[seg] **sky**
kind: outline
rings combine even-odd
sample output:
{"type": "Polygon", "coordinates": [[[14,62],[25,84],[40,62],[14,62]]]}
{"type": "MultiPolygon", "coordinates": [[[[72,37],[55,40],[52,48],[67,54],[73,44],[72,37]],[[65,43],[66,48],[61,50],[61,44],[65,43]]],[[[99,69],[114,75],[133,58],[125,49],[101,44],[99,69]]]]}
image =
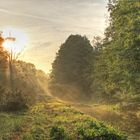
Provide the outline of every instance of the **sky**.
{"type": "Polygon", "coordinates": [[[51,71],[51,65],[55,57],[56,53],[60,47],[61,44],[65,42],[69,35],[74,34],[78,34],[85,35],[92,41],[93,37],[97,35],[102,36],[107,25],[106,20],[107,22],[107,10],[106,8],[107,4],[107,0],[0,0],[0,30],[7,28],[12,28],[19,29],[27,35],[28,41],[19,59],[29,62],[34,63],[38,69],[42,69],[47,73],[51,71]]]}

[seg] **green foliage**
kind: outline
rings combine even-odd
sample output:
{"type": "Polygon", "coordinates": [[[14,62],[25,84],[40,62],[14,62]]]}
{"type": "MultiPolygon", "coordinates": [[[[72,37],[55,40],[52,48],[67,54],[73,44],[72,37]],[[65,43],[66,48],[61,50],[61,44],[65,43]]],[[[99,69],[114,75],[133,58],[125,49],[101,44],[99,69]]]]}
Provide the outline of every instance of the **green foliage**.
{"type": "Polygon", "coordinates": [[[33,140],[45,140],[46,139],[45,136],[45,132],[44,128],[41,127],[41,126],[37,126],[33,128],[32,127],[31,135],[32,133],[33,140]]]}
{"type": "Polygon", "coordinates": [[[13,62],[13,84],[15,89],[19,89],[26,94],[27,93],[31,96],[36,96],[34,97],[41,96],[41,94],[46,93],[47,82],[47,78],[46,74],[42,71],[41,70],[37,70],[33,64],[24,62],[22,61],[17,61],[13,62]]]}
{"type": "Polygon", "coordinates": [[[83,37],[79,35],[70,35],[64,44],[62,44],[58,52],[55,60],[52,65],[51,81],[54,83],[63,84],[67,84],[75,86],[81,90],[87,93],[90,91],[91,80],[92,80],[90,76],[91,72],[92,60],[93,52],[93,48],[90,44],[89,40],[85,37],[83,37]]]}
{"type": "Polygon", "coordinates": [[[119,0],[116,1],[110,0],[108,5],[108,9],[110,13],[110,24],[108,28],[106,29],[105,34],[105,38],[102,43],[103,49],[97,51],[95,59],[96,60],[96,64],[94,66],[93,75],[94,79],[93,86],[93,90],[98,93],[102,93],[103,94],[99,97],[103,96],[105,97],[109,100],[108,101],[113,99],[113,103],[115,98],[116,101],[121,101],[121,96],[127,94],[140,94],[140,59],[140,45],[139,47],[140,42],[140,38],[139,34],[140,28],[139,24],[140,22],[140,3],[139,1],[119,0]],[[120,95],[120,98],[116,97],[120,95]]]}
{"type": "Polygon", "coordinates": [[[93,139],[101,140],[99,139],[106,140],[125,140],[126,138],[125,136],[121,136],[118,134],[117,136],[115,130],[111,128],[107,128],[104,124],[95,122],[96,121],[90,120],[86,120],[86,121],[78,123],[77,124],[77,130],[76,130],[78,134],[78,140],[95,140],[93,139]]]}
{"type": "Polygon", "coordinates": [[[22,138],[22,140],[34,140],[31,134],[29,133],[25,133],[22,138]]]}
{"type": "Polygon", "coordinates": [[[140,6],[140,2],[134,1],[118,1],[116,8],[114,8],[111,12],[111,23],[113,27],[114,36],[112,37],[112,41],[110,42],[110,46],[113,56],[111,54],[113,66],[113,70],[112,68],[111,70],[109,66],[109,72],[112,70],[111,77],[111,79],[115,86],[116,87],[123,93],[130,93],[139,94],[140,88],[139,89],[140,80],[140,76],[139,78],[140,72],[140,62],[139,64],[140,58],[140,49],[139,45],[140,41],[139,34],[140,27],[139,26],[140,19],[138,15],[140,15],[139,10],[140,6]]]}
{"type": "Polygon", "coordinates": [[[6,80],[7,75],[5,74],[7,74],[8,62],[8,52],[6,51],[5,50],[2,45],[4,40],[0,35],[0,84],[4,84],[5,83],[7,79],[6,80]]]}
{"type": "Polygon", "coordinates": [[[8,58],[8,54],[4,49],[2,45],[4,41],[4,40],[0,35],[0,63],[3,68],[7,67],[6,66],[7,58],[8,58]]]}
{"type": "Polygon", "coordinates": [[[1,95],[0,102],[0,111],[16,111],[24,109],[27,109],[29,106],[30,105],[32,104],[33,96],[31,100],[31,97],[25,94],[24,94],[20,91],[12,91],[8,89],[1,87],[0,88],[0,97],[1,95]]]}
{"type": "MultiPolygon", "coordinates": [[[[3,79],[5,79],[3,85],[0,81],[0,97],[1,95],[0,102],[0,110],[3,111],[15,111],[23,109],[27,109],[30,105],[34,104],[37,100],[44,100],[44,93],[46,93],[47,87],[47,77],[44,72],[37,70],[33,64],[27,63],[20,61],[13,61],[12,64],[12,69],[13,67],[12,73],[13,71],[12,78],[12,82],[13,86],[11,90],[11,85],[9,85],[9,78],[4,77],[3,79]]],[[[4,75],[4,73],[1,74],[4,75]]],[[[1,82],[1,77],[0,80],[1,82]]]]}
{"type": "Polygon", "coordinates": [[[19,113],[15,114],[5,113],[0,113],[0,140],[8,140],[12,138],[12,133],[15,132],[17,133],[21,131],[21,126],[24,122],[24,118],[25,119],[23,114],[22,113],[18,114],[19,113]]]}
{"type": "Polygon", "coordinates": [[[24,112],[8,113],[0,113],[0,140],[9,140],[9,139],[13,140],[17,139],[22,140],[50,140],[48,139],[57,140],[83,140],[88,139],[90,140],[98,138],[97,140],[102,138],[102,136],[106,138],[105,140],[111,140],[112,136],[115,140],[119,140],[116,138],[120,138],[120,140],[123,140],[124,136],[112,128],[108,126],[107,126],[91,117],[84,114],[78,111],[77,111],[73,108],[67,106],[63,103],[58,102],[53,100],[54,101],[50,101],[47,103],[39,103],[33,106],[28,110],[24,112]]]}
{"type": "Polygon", "coordinates": [[[41,94],[46,93],[47,77],[44,72],[37,70],[33,64],[27,63],[20,61],[12,60],[11,65],[12,70],[9,70],[9,64],[8,59],[9,55],[7,51],[6,52],[3,46],[2,45],[4,40],[0,35],[0,98],[0,111],[15,111],[28,108],[28,107],[36,101],[38,95],[38,100],[44,99],[43,95],[41,94]]]}
{"type": "Polygon", "coordinates": [[[68,140],[68,136],[65,131],[65,128],[61,126],[53,126],[50,133],[51,140],[68,140]]]}

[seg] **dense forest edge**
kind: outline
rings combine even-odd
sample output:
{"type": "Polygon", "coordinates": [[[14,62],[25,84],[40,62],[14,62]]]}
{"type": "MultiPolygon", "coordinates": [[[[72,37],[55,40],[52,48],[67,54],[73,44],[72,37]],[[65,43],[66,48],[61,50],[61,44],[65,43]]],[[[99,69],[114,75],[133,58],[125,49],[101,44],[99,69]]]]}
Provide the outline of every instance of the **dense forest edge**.
{"type": "Polygon", "coordinates": [[[96,35],[91,43],[86,36],[76,35],[70,35],[61,46],[52,65],[52,71],[48,76],[42,70],[37,70],[33,64],[24,62],[17,59],[10,59],[11,55],[3,46],[4,38],[0,35],[0,140],[82,140],[134,140],[140,139],[140,128],[138,125],[140,122],[140,44],[140,1],[116,0],[109,0],[107,8],[110,15],[109,20],[109,24],[104,33],[104,38],[96,35]],[[134,135],[131,137],[128,135],[134,135]]]}
{"type": "Polygon", "coordinates": [[[140,89],[139,85],[140,79],[140,64],[139,45],[140,41],[139,34],[140,27],[139,26],[139,14],[140,3],[137,1],[110,1],[108,5],[108,10],[110,14],[110,18],[109,19],[110,23],[105,32],[105,36],[103,39],[98,36],[94,37],[93,41],[93,45],[91,45],[88,39],[79,35],[71,36],[67,39],[65,43],[61,45],[60,49],[57,54],[56,58],[52,65],[51,81],[55,84],[67,85],[71,85],[79,88],[80,92],[82,92],[91,98],[91,95],[95,99],[102,99],[108,102],[121,102],[125,101],[130,104],[136,103],[139,107],[140,95],[140,89]]]}

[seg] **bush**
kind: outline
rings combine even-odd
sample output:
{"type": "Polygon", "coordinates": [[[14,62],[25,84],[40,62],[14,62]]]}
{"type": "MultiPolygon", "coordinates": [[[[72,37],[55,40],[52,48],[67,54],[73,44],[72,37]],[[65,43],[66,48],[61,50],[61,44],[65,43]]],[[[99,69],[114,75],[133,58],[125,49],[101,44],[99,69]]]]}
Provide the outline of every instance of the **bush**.
{"type": "Polygon", "coordinates": [[[18,90],[12,91],[6,88],[0,87],[0,111],[16,111],[24,109],[27,109],[29,105],[30,103],[31,105],[31,99],[29,99],[33,97],[29,97],[31,96],[25,94],[18,90]]]}
{"type": "Polygon", "coordinates": [[[33,140],[45,140],[46,138],[46,136],[44,128],[43,128],[39,126],[35,126],[32,130],[31,135],[32,133],[33,140]]]}
{"type": "Polygon", "coordinates": [[[76,127],[77,137],[78,135],[77,139],[80,140],[126,140],[126,137],[124,135],[117,133],[114,129],[107,127],[101,123],[98,123],[91,120],[86,120],[85,122],[77,123],[77,129],[76,127]]]}
{"type": "Polygon", "coordinates": [[[29,133],[25,133],[22,138],[22,140],[34,140],[31,134],[28,132],[29,133]]]}
{"type": "Polygon", "coordinates": [[[65,131],[64,127],[60,126],[53,126],[51,129],[50,135],[51,139],[52,140],[69,140],[67,133],[65,131]]]}

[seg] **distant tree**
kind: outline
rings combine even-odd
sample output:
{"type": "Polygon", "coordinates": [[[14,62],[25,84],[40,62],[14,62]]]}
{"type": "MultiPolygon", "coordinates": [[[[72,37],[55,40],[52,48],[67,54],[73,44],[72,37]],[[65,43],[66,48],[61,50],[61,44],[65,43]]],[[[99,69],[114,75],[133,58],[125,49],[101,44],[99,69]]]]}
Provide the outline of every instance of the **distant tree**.
{"type": "Polygon", "coordinates": [[[21,91],[25,94],[29,94],[29,96],[32,96],[37,97],[39,95],[43,95],[41,94],[46,93],[47,77],[44,72],[40,70],[36,70],[35,65],[21,61],[14,61],[13,64],[13,82],[15,91],[17,89],[21,91]]]}
{"type": "Polygon", "coordinates": [[[92,90],[94,98],[98,96],[100,96],[98,95],[104,92],[104,87],[106,82],[106,78],[107,72],[105,59],[106,59],[104,55],[105,50],[104,48],[104,44],[105,46],[103,39],[101,37],[97,36],[96,35],[93,39],[93,46],[94,50],[93,61],[92,72],[91,76],[93,81],[92,86],[92,90]]]}
{"type": "Polygon", "coordinates": [[[51,80],[55,83],[64,84],[68,84],[77,86],[80,89],[86,93],[90,92],[90,88],[92,80],[91,78],[92,64],[93,52],[93,48],[90,43],[88,39],[85,36],[83,37],[79,35],[73,35],[69,36],[65,43],[61,45],[61,46],[53,63],[52,66],[51,80]]]}
{"type": "Polygon", "coordinates": [[[98,36],[94,36],[92,43],[93,43],[93,49],[94,47],[95,51],[98,51],[102,49],[103,45],[101,44],[103,44],[103,40],[102,37],[98,36]]]}

